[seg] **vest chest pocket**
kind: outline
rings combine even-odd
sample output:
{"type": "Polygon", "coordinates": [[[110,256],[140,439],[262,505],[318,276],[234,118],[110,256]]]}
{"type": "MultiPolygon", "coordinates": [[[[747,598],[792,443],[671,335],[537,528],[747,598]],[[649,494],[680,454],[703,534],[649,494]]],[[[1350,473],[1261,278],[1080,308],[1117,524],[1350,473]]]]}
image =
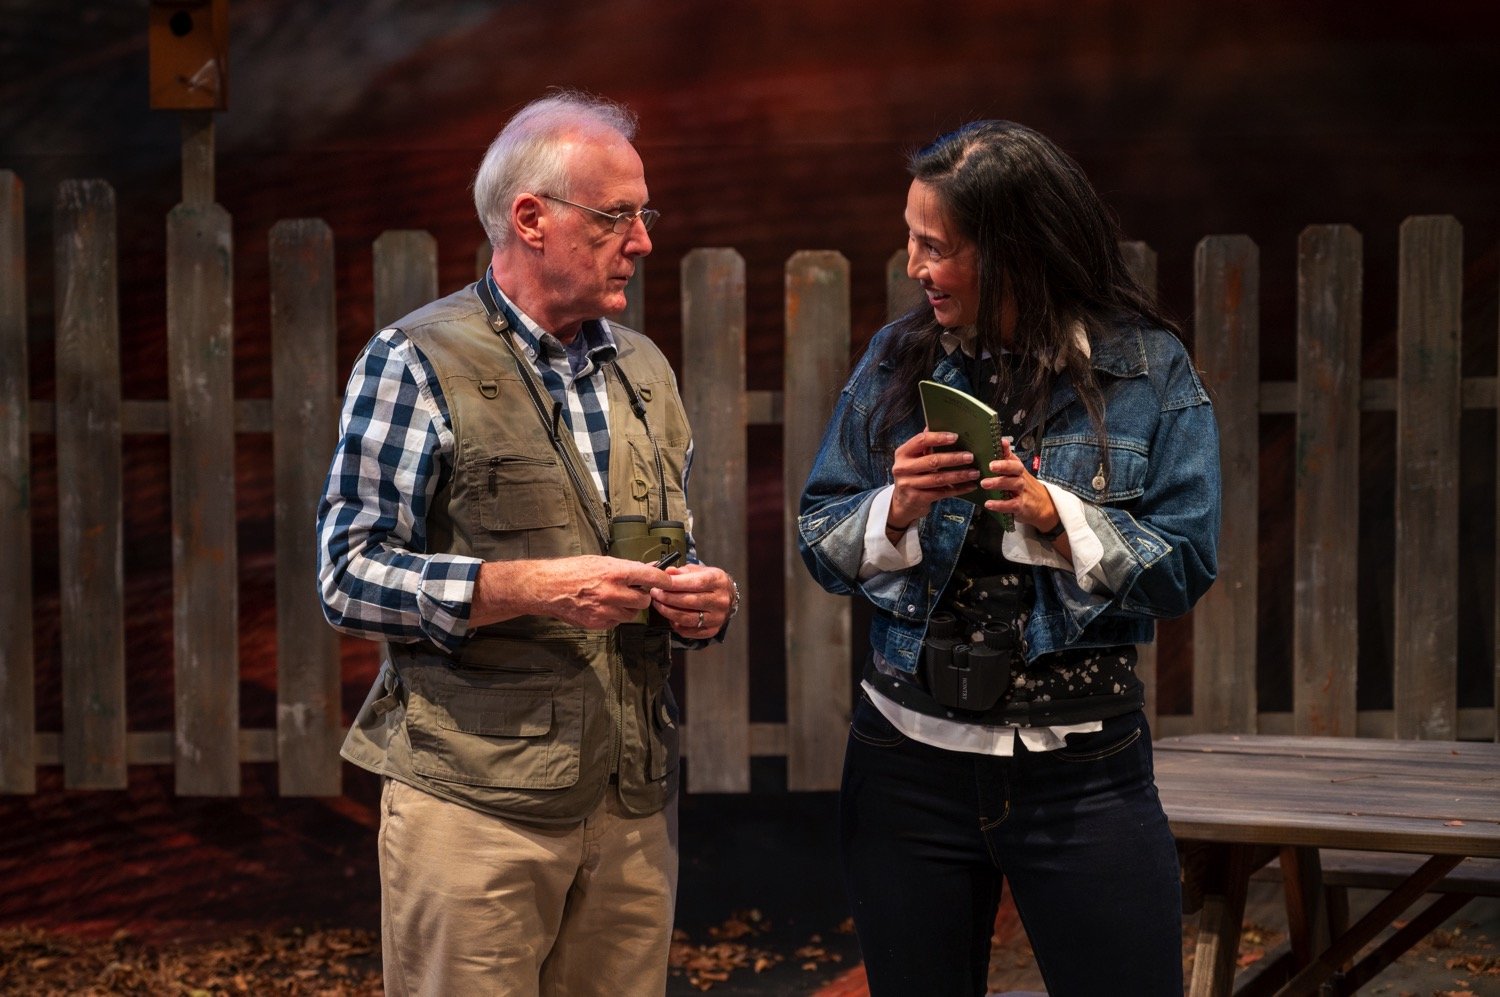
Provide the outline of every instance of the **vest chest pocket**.
{"type": "Polygon", "coordinates": [[[560,468],[555,457],[515,453],[496,453],[472,458],[467,468],[471,477],[468,490],[477,509],[479,525],[488,530],[502,532],[560,527],[568,524],[567,489],[559,474],[560,468]]]}
{"type": "Polygon", "coordinates": [[[555,454],[520,453],[515,450],[476,449],[462,465],[463,482],[455,489],[455,500],[462,496],[468,520],[477,527],[471,536],[475,555],[493,559],[516,558],[539,558],[576,553],[568,526],[568,511],[572,507],[567,484],[555,454]]]}
{"type": "Polygon", "coordinates": [[[556,789],[576,785],[580,772],[580,754],[583,731],[583,689],[520,688],[483,688],[470,679],[438,671],[428,672],[411,690],[406,718],[414,771],[420,775],[465,785],[525,789],[556,789]]]}
{"type": "Polygon", "coordinates": [[[682,477],[686,459],[686,447],[660,441],[654,450],[644,433],[627,435],[630,478],[630,496],[648,510],[648,514],[654,519],[659,512],[661,500],[659,493],[661,485],[665,484],[669,518],[685,522],[687,515],[686,499],[682,489],[682,477]],[[661,461],[659,482],[656,459],[659,452],[661,461]]]}

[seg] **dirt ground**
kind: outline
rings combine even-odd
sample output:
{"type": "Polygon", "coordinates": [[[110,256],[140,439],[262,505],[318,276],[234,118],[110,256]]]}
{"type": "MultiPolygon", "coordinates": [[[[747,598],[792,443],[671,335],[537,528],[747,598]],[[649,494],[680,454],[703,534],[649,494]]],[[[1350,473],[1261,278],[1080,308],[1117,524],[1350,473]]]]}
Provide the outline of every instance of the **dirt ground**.
{"type": "MultiPolygon", "coordinates": [[[[225,938],[176,943],[148,940],[122,932],[104,939],[23,928],[0,928],[0,993],[97,997],[217,997],[242,994],[356,997],[381,994],[378,937],[371,931],[344,929],[244,933],[225,938]]],[[[836,994],[849,997],[865,994],[845,923],[827,943],[817,935],[799,943],[795,932],[780,932],[765,913],[748,909],[710,928],[700,939],[680,930],[673,948],[670,993],[712,992],[723,995],[836,994]]],[[[1499,904],[1479,904],[1470,918],[1463,911],[1370,984],[1363,992],[1394,997],[1477,997],[1500,994],[1499,904]]],[[[999,941],[992,961],[991,984],[996,993],[1040,993],[1042,988],[1023,936],[999,941]]],[[[1250,967],[1285,938],[1275,924],[1269,899],[1253,906],[1241,942],[1240,966],[1250,967]]],[[[1191,973],[1192,923],[1184,937],[1184,967],[1191,973]]]]}
{"type": "MultiPolygon", "coordinates": [[[[381,993],[372,788],[351,779],[350,795],[333,803],[277,800],[185,801],[172,799],[168,778],[162,775],[158,804],[123,812],[120,799],[97,793],[51,793],[0,807],[0,994],[171,997],[222,997],[226,995],[376,995],[381,993]]],[[[837,866],[834,795],[786,793],[685,797],[681,811],[682,863],[668,995],[865,997],[865,989],[837,866]]],[[[1362,991],[1383,997],[1500,997],[1500,899],[1474,901],[1362,991]]],[[[991,963],[990,986],[997,993],[1040,993],[1043,989],[1019,923],[1002,923],[991,963]]],[[[1271,883],[1248,906],[1240,963],[1250,967],[1284,939],[1284,921],[1271,883]]],[[[1183,955],[1189,969],[1196,918],[1187,919],[1183,955]]]]}
{"type": "MultiPolygon", "coordinates": [[[[217,997],[243,994],[312,997],[362,997],[381,994],[379,938],[374,932],[348,929],[246,933],[227,938],[175,943],[146,940],[121,931],[110,938],[91,938],[26,928],[0,928],[0,994],[106,997],[217,997]]],[[[756,910],[729,919],[699,940],[679,930],[670,955],[673,991],[733,993],[733,987],[753,977],[755,993],[811,993],[845,966],[839,943],[827,945],[815,934],[803,944],[788,943],[774,936],[774,926],[756,910]]]]}
{"type": "Polygon", "coordinates": [[[317,995],[381,995],[379,941],[372,932],[349,930],[244,934],[220,940],[204,940],[180,944],[147,941],[123,932],[102,940],[23,928],[0,929],[0,994],[168,997],[215,997],[238,994],[317,995]]]}

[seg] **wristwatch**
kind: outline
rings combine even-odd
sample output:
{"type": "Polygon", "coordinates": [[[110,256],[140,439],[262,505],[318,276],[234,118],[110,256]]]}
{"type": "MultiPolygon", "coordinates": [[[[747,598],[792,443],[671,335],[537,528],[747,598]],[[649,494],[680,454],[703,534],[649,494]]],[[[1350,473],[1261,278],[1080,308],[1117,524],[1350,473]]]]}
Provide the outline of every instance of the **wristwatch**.
{"type": "Polygon", "coordinates": [[[1045,531],[1038,530],[1038,533],[1041,538],[1049,541],[1054,540],[1061,536],[1066,531],[1060,516],[1057,523],[1052,529],[1045,531]]]}

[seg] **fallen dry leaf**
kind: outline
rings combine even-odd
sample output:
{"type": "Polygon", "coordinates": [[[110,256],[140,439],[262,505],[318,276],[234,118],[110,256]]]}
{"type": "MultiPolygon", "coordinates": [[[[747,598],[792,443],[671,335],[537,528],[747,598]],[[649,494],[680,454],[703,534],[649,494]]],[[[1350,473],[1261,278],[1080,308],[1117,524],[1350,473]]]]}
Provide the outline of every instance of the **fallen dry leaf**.
{"type": "MultiPolygon", "coordinates": [[[[773,926],[760,910],[753,908],[736,912],[720,924],[709,928],[708,933],[715,941],[696,945],[686,931],[674,931],[668,962],[674,976],[686,976],[689,984],[699,991],[704,991],[728,980],[734,971],[743,969],[756,973],[768,972],[784,961],[786,957],[770,948],[762,938],[773,926]]],[[[796,950],[795,955],[804,970],[815,970],[825,963],[842,963],[842,954],[828,951],[821,943],[823,936],[814,933],[807,943],[796,950]]]]}
{"type": "Polygon", "coordinates": [[[1448,969],[1461,969],[1472,975],[1491,975],[1500,976],[1500,957],[1470,954],[1447,960],[1445,964],[1448,969]]]}

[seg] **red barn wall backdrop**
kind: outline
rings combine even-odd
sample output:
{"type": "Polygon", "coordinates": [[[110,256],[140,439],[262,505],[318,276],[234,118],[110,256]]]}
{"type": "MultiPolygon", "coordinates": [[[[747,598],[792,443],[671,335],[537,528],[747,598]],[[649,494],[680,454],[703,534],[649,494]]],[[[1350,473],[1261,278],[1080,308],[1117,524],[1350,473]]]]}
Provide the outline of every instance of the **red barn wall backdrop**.
{"type": "MultiPolygon", "coordinates": [[[[1397,225],[1410,214],[1453,214],[1465,228],[1465,375],[1494,372],[1500,142],[1500,10],[1481,3],[1254,3],[962,0],[936,5],[827,0],[698,3],[681,0],[307,4],[285,0],[232,0],[228,108],[216,120],[218,201],[234,216],[235,393],[250,399],[270,394],[267,233],[279,218],[322,217],[336,237],[341,367],[372,333],[370,243],[384,229],[425,228],[437,238],[443,290],[471,280],[479,231],[466,188],[482,150],[507,115],[550,85],[580,86],[630,103],[637,111],[653,204],[664,213],[646,269],[646,328],[678,362],[678,262],[694,246],[733,246],[746,257],[750,389],[781,384],[783,263],[797,249],[836,249],[851,260],[857,348],[883,320],[885,258],[903,243],[904,152],[971,117],[1007,117],[1039,128],[1075,155],[1119,214],[1126,234],[1158,251],[1161,297],[1177,316],[1190,317],[1193,246],[1206,233],[1246,233],[1261,247],[1263,378],[1292,379],[1296,234],[1309,223],[1348,222],[1364,235],[1365,376],[1392,375],[1397,225]]],[[[122,377],[126,399],[166,397],[164,218],[180,194],[176,116],[147,110],[146,3],[59,3],[0,2],[0,164],[26,183],[32,397],[53,397],[51,213],[59,180],[102,177],[118,195],[122,377]]],[[[34,898],[0,887],[0,912],[61,920],[112,919],[133,902],[118,899],[144,871],[181,875],[161,854],[223,855],[235,874],[197,915],[223,917],[223,900],[271,904],[294,885],[369,902],[370,783],[350,772],[343,801],[276,801],[273,776],[248,765],[242,800],[175,801],[168,772],[133,770],[127,793],[63,794],[55,770],[43,770],[36,798],[0,798],[0,823],[9,830],[0,870],[53,867],[51,885],[34,898]],[[129,837],[125,863],[89,843],[129,837]]],[[[130,729],[169,729],[172,699],[167,440],[160,436],[125,439],[128,702],[130,729]]],[[[241,437],[237,454],[243,727],[275,726],[270,439],[241,437]]],[[[1273,416],[1263,463],[1262,709],[1289,708],[1290,557],[1276,509],[1292,509],[1287,441],[1273,416]]],[[[56,497],[48,435],[33,443],[38,730],[58,730],[56,497]]],[[[779,543],[754,544],[753,720],[779,720],[782,700],[779,543]]],[[[1483,705],[1492,667],[1493,516],[1482,512],[1462,524],[1478,565],[1462,613],[1461,683],[1483,705]]],[[[1369,627],[1361,653],[1378,657],[1391,638],[1378,621],[1392,497],[1371,493],[1360,498],[1369,627]]],[[[780,537],[779,431],[752,429],[751,536],[780,537]]],[[[1172,682],[1181,629],[1164,628],[1162,712],[1188,710],[1191,692],[1172,682]]],[[[366,645],[345,642],[345,708],[359,702],[374,662],[366,645]]],[[[1388,460],[1393,420],[1365,418],[1365,459],[1388,460]]],[[[1494,452],[1493,427],[1465,422],[1465,443],[1494,452]]],[[[1493,480],[1464,484],[1492,496],[1493,480]]]]}

